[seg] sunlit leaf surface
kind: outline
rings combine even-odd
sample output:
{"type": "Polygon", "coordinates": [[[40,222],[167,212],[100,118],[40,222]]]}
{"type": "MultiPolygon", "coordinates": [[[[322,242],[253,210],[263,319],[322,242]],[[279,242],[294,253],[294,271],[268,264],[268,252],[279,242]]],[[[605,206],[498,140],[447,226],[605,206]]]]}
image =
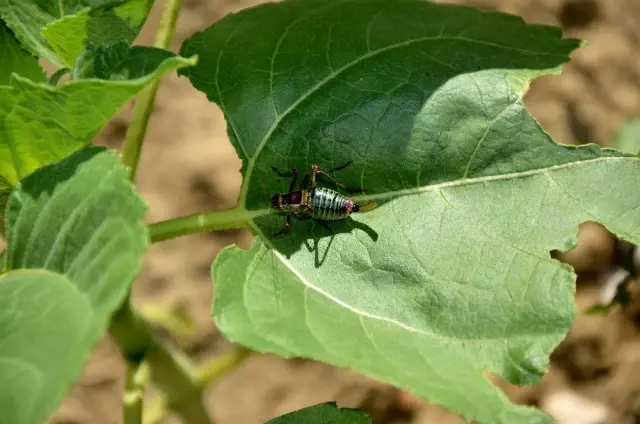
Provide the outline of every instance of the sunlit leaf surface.
{"type": "Polygon", "coordinates": [[[41,83],[36,83],[21,77],[16,77],[9,86],[0,86],[0,178],[11,184],[44,165],[60,160],[90,142],[97,133],[126,102],[144,87],[169,71],[194,64],[196,60],[184,58],[163,50],[146,47],[129,47],[120,43],[105,49],[99,49],[88,58],[82,75],[85,79],[71,81],[56,87],[41,83]]]}

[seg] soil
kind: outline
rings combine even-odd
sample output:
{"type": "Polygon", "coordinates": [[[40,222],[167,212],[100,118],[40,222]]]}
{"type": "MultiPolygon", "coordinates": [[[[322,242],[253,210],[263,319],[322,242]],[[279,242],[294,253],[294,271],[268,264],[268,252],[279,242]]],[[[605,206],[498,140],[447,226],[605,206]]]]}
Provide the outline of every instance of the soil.
{"type": "MultiPolygon", "coordinates": [[[[590,44],[575,53],[561,77],[543,77],[534,82],[525,100],[530,111],[559,143],[595,142],[605,146],[624,120],[640,113],[640,4],[637,0],[486,0],[466,3],[520,15],[530,22],[562,25],[566,35],[586,39],[590,44]]],[[[241,182],[240,161],[228,140],[222,112],[184,79],[173,75],[162,80],[142,156],[138,179],[140,192],[149,205],[148,223],[201,211],[228,208],[235,204],[241,182]]],[[[640,423],[640,342],[637,311],[616,309],[609,316],[587,316],[580,313],[569,335],[554,353],[550,373],[536,386],[521,388],[499,383],[513,400],[547,409],[561,424],[640,423]]],[[[207,403],[218,424],[261,423],[278,415],[321,402],[335,400],[341,405],[362,407],[373,413],[375,423],[462,423],[462,419],[400,391],[347,370],[304,360],[283,360],[273,356],[255,354],[206,393],[207,403]]],[[[222,247],[234,243],[248,248],[251,236],[245,231],[228,231],[185,237],[154,245],[145,259],[142,275],[134,289],[135,304],[183,308],[195,323],[197,331],[184,342],[190,354],[200,361],[226,351],[231,347],[217,331],[209,313],[213,289],[210,280],[210,261],[222,247]]],[[[52,418],[51,423],[112,424],[121,423],[120,413],[123,366],[113,342],[106,338],[95,350],[82,377],[52,418]]],[[[579,270],[577,302],[581,312],[600,296],[602,275],[611,265],[615,240],[597,224],[582,225],[578,249],[560,256],[579,270]]],[[[225,15],[257,3],[253,1],[185,0],[172,50],[177,52],[183,40],[195,31],[203,29],[225,15]]],[[[101,132],[98,143],[120,148],[130,117],[130,104],[101,132]]],[[[157,4],[138,42],[150,45],[159,16],[161,1],[157,4]]]]}

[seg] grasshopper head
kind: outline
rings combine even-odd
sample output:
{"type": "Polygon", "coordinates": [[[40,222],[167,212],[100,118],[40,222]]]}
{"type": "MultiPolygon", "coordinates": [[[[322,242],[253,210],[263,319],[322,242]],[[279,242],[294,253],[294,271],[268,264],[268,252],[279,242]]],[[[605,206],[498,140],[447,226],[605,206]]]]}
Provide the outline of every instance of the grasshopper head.
{"type": "Polygon", "coordinates": [[[277,193],[272,196],[271,201],[271,208],[278,210],[282,209],[282,195],[281,193],[277,193]]]}

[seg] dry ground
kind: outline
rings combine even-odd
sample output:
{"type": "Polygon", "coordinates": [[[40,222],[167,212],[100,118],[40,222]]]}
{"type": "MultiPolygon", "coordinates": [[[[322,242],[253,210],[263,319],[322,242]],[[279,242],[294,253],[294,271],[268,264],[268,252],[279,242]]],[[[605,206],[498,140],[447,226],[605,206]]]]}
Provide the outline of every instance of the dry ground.
{"type": "MultiPolygon", "coordinates": [[[[575,53],[563,76],[536,80],[526,100],[529,110],[560,143],[596,142],[605,145],[618,126],[627,118],[640,113],[640,1],[636,0],[486,0],[467,3],[517,14],[532,22],[561,24],[568,35],[587,39],[590,45],[575,53]]],[[[148,133],[139,174],[139,189],[150,207],[148,222],[208,210],[234,206],[241,181],[239,159],[227,139],[222,113],[183,78],[172,76],[163,79],[148,133]]],[[[640,342],[635,311],[617,311],[608,317],[579,317],[569,337],[554,353],[552,372],[537,386],[524,389],[508,388],[508,393],[519,401],[537,405],[555,414],[560,423],[640,423],[640,342]]],[[[286,412],[329,400],[374,411],[377,423],[462,423],[459,418],[406,396],[392,388],[347,371],[308,361],[285,361],[269,355],[255,355],[207,393],[207,401],[218,424],[259,423],[286,412]]],[[[151,303],[185,308],[196,322],[199,330],[189,341],[191,355],[201,359],[230,348],[216,330],[208,312],[212,293],[209,272],[211,259],[223,246],[234,243],[247,247],[251,237],[242,230],[186,237],[155,245],[145,260],[144,271],[134,290],[137,304],[151,303]]],[[[123,367],[113,344],[107,340],[98,347],[79,382],[52,419],[53,423],[119,424],[123,367]]],[[[583,308],[597,296],[596,273],[608,266],[614,242],[599,226],[584,227],[579,248],[568,259],[583,271],[579,282],[578,305],[583,308]]],[[[176,52],[185,38],[230,13],[258,2],[251,1],[185,0],[173,48],[176,52]]],[[[126,107],[100,136],[100,143],[120,147],[131,111],[126,107]]],[[[158,18],[158,3],[139,41],[149,45],[158,18]]]]}

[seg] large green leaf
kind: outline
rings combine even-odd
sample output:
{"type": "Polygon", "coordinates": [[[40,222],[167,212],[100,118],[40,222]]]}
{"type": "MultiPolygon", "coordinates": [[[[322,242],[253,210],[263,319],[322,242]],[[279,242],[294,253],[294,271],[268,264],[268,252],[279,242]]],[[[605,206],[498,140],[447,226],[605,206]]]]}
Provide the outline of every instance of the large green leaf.
{"type": "Polygon", "coordinates": [[[27,51],[23,49],[9,28],[0,19],[0,85],[8,85],[12,73],[17,73],[36,82],[41,82],[45,81],[45,75],[43,70],[40,66],[37,58],[27,51]]]}
{"type": "Polygon", "coordinates": [[[120,42],[106,49],[100,48],[88,58],[82,76],[90,79],[70,81],[58,87],[35,83],[20,77],[14,78],[10,87],[0,87],[0,177],[11,184],[38,168],[61,159],[90,142],[97,133],[120,108],[133,96],[148,84],[160,78],[163,74],[181,67],[193,65],[197,60],[176,56],[170,52],[149,47],[129,47],[120,42]]]}
{"type": "Polygon", "coordinates": [[[119,155],[103,148],[89,147],[75,153],[61,162],[43,168],[17,183],[11,195],[6,211],[7,233],[6,265],[9,271],[0,278],[0,408],[0,424],[38,424],[44,421],[61,400],[82,369],[90,351],[103,335],[112,314],[125,297],[141,266],[141,258],[147,246],[147,234],[142,222],[146,207],[129,182],[127,169],[119,163],[119,155]]]}
{"type": "Polygon", "coordinates": [[[90,45],[107,45],[121,41],[132,43],[145,21],[153,0],[73,0],[60,1],[46,0],[42,1],[30,0],[0,0],[0,15],[17,36],[24,46],[34,54],[60,66],[72,68],[76,57],[90,45]]]}
{"type": "Polygon", "coordinates": [[[404,388],[481,424],[549,422],[549,417],[536,409],[514,405],[486,378],[487,371],[519,384],[534,383],[544,373],[550,352],[563,339],[574,317],[574,274],[570,268],[550,258],[549,250],[570,248],[576,241],[577,224],[585,220],[597,220],[625,239],[640,242],[640,193],[635,189],[640,169],[639,160],[591,145],[580,148],[556,145],[525,110],[522,99],[533,77],[557,73],[580,42],[562,38],[558,28],[526,24],[517,17],[419,1],[334,1],[306,0],[264,5],[229,16],[185,42],[181,54],[199,54],[198,66],[182,71],[197,88],[222,107],[228,123],[229,135],[243,162],[244,179],[237,212],[253,218],[248,224],[257,236],[249,252],[233,246],[221,252],[212,266],[215,285],[214,317],[225,337],[255,349],[285,356],[303,356],[354,369],[404,388]],[[277,176],[270,167],[308,169],[314,164],[329,168],[349,161],[354,163],[335,175],[344,185],[367,190],[357,201],[376,200],[381,207],[334,224],[331,233],[312,221],[294,221],[291,234],[273,239],[284,218],[268,213],[271,194],[286,190],[288,181],[277,176]]]}
{"type": "Polygon", "coordinates": [[[343,408],[339,408],[334,401],[326,403],[315,405],[269,420],[268,424],[371,424],[371,418],[366,415],[361,411],[353,409],[343,408]]]}

